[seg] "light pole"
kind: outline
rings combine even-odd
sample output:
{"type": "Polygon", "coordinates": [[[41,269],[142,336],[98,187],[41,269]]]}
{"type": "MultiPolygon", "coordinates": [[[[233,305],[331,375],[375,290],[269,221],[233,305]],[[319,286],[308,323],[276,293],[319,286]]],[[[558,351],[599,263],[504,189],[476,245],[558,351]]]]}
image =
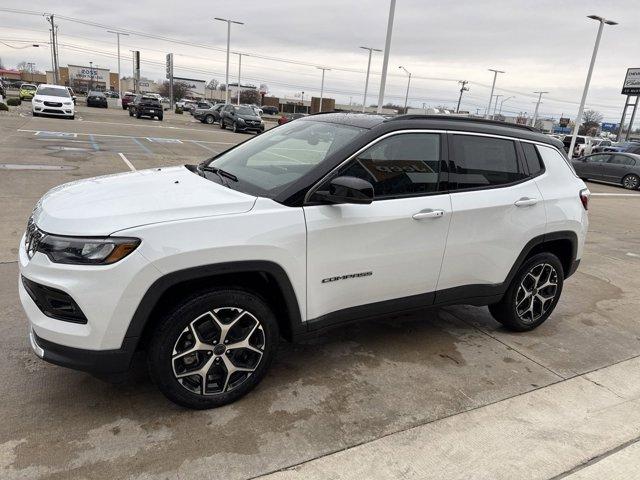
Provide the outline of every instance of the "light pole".
{"type": "Polygon", "coordinates": [[[330,70],[332,70],[330,68],[326,67],[315,67],[317,68],[321,70],[322,70],[322,77],[321,86],[320,99],[319,112],[322,112],[323,102],[323,93],[324,85],[325,71],[330,70]]]}
{"type": "Polygon", "coordinates": [[[493,69],[488,69],[488,71],[490,71],[494,72],[493,82],[492,85],[489,102],[486,113],[485,118],[488,118],[490,115],[490,110],[494,92],[497,76],[498,73],[506,73],[503,71],[501,71],[493,69]]]}
{"type": "Polygon", "coordinates": [[[28,62],[27,64],[29,67],[30,76],[30,80],[33,84],[33,70],[35,63],[31,62],[28,62]]]}
{"type": "Polygon", "coordinates": [[[372,54],[373,51],[378,52],[382,52],[382,49],[377,49],[370,47],[361,46],[360,48],[369,51],[368,58],[367,71],[366,76],[364,93],[363,98],[363,102],[362,111],[364,114],[366,107],[367,94],[368,90],[369,78],[371,62],[372,54]]]}
{"type": "Polygon", "coordinates": [[[120,35],[128,36],[129,34],[116,31],[109,31],[106,33],[114,33],[117,37],[117,51],[118,73],[117,71],[118,79],[118,104],[120,107],[122,96],[121,80],[120,45],[120,35]]]}
{"type": "Polygon", "coordinates": [[[387,27],[382,69],[380,87],[377,105],[377,112],[378,114],[382,113],[387,73],[388,64],[391,42],[395,8],[396,0],[390,0],[390,8],[387,27]]]}
{"type": "Polygon", "coordinates": [[[89,91],[93,90],[93,63],[94,62],[90,61],[90,76],[89,91]]]}
{"type": "Polygon", "coordinates": [[[601,38],[603,30],[605,24],[610,25],[617,25],[617,22],[611,20],[607,20],[602,17],[594,15],[589,15],[588,18],[599,21],[599,26],[597,35],[585,84],[577,116],[575,121],[571,143],[569,149],[568,155],[570,159],[573,157],[573,150],[575,146],[578,131],[590,83],[601,38]]]}
{"type": "Polygon", "coordinates": [[[412,75],[405,67],[401,66],[397,68],[404,70],[404,72],[408,74],[408,79],[405,97],[404,110],[405,115],[407,112],[408,95],[410,86],[411,79],[411,75],[412,75]]]}
{"type": "Polygon", "coordinates": [[[548,93],[550,93],[546,91],[540,91],[536,92],[532,92],[539,94],[539,97],[535,108],[531,126],[535,128],[535,124],[537,119],[539,108],[539,106],[541,102],[542,95],[548,93]]]}
{"type": "Polygon", "coordinates": [[[501,114],[502,109],[504,102],[508,101],[510,99],[517,98],[514,96],[510,96],[505,98],[501,101],[499,112],[497,113],[501,114]]]}
{"type": "Polygon", "coordinates": [[[470,89],[469,88],[465,86],[469,83],[465,80],[457,82],[461,85],[459,99],[457,104],[456,113],[459,113],[461,102],[462,96],[464,91],[468,91],[470,89]]]}
{"type": "Polygon", "coordinates": [[[245,23],[237,21],[215,17],[215,20],[222,21],[227,23],[227,41],[226,64],[226,77],[225,99],[225,104],[230,104],[229,83],[229,73],[230,51],[230,44],[231,24],[245,25],[243,24],[245,23]]]}
{"type": "Polygon", "coordinates": [[[238,86],[237,101],[237,105],[240,105],[241,84],[241,73],[242,53],[238,53],[239,62],[238,67],[238,86]]]}
{"type": "Polygon", "coordinates": [[[495,101],[493,115],[491,116],[495,117],[497,110],[498,99],[501,97],[505,96],[501,94],[496,94],[495,96],[494,94],[495,101]]]}

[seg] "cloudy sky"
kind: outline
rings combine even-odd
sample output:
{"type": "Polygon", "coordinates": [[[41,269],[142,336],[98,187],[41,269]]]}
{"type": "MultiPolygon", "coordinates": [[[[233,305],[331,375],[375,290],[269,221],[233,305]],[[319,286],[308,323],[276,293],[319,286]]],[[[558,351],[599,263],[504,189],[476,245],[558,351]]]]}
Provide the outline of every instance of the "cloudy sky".
{"type": "MultiPolygon", "coordinates": [[[[174,52],[175,76],[207,80],[214,78],[224,82],[226,37],[226,24],[212,21],[214,17],[232,18],[246,23],[232,28],[232,49],[249,55],[242,58],[243,82],[266,83],[274,96],[293,97],[301,91],[319,96],[321,73],[315,66],[323,65],[333,69],[326,73],[325,94],[342,103],[362,103],[367,55],[359,46],[384,47],[389,0],[272,0],[260,2],[230,2],[194,0],[188,3],[162,0],[110,1],[33,0],[29,1],[3,0],[0,11],[0,57],[7,68],[23,60],[35,62],[38,70],[51,69],[50,48],[9,48],[48,40],[48,28],[42,12],[59,14],[60,65],[75,64],[88,65],[89,61],[116,71],[115,36],[106,30],[123,29],[132,33],[122,39],[122,75],[131,75],[130,49],[141,50],[143,76],[153,79],[163,78],[165,53],[174,52]],[[10,8],[32,13],[12,13],[10,8]]],[[[458,80],[468,80],[470,89],[463,97],[462,108],[474,112],[487,106],[492,75],[488,67],[506,71],[498,77],[496,93],[506,98],[502,113],[533,112],[536,90],[549,91],[540,108],[542,116],[575,116],[599,24],[585,16],[595,14],[618,21],[620,25],[605,28],[586,106],[602,112],[606,120],[618,121],[625,98],[619,93],[627,67],[640,67],[638,55],[640,12],[639,0],[554,0],[397,0],[385,101],[403,104],[407,77],[398,67],[403,64],[413,75],[408,103],[415,107],[443,105],[455,106],[458,96],[458,80]]],[[[373,57],[368,104],[376,102],[379,87],[382,53],[373,57]]],[[[232,82],[237,78],[237,56],[232,56],[232,82]]]]}

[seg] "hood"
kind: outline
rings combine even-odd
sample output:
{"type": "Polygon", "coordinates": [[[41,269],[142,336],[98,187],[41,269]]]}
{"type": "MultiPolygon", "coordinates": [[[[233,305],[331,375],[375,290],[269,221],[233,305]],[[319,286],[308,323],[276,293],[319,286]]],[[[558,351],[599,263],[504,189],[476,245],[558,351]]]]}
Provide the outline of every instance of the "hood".
{"type": "Polygon", "coordinates": [[[260,117],[256,115],[242,114],[237,114],[237,117],[240,118],[244,120],[257,121],[261,121],[261,119],[260,117]]]}
{"type": "Polygon", "coordinates": [[[92,178],[64,184],[51,190],[38,202],[33,215],[36,225],[45,232],[64,235],[87,236],[100,236],[109,235],[117,231],[141,225],[194,218],[247,212],[253,207],[256,197],[236,191],[202,177],[181,166],[177,167],[158,168],[92,178]]]}

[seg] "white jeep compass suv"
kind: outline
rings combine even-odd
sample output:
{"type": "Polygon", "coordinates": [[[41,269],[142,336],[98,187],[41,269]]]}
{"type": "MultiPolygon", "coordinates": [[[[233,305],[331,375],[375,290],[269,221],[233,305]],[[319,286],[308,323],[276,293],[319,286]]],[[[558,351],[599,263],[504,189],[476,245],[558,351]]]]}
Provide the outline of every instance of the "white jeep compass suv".
{"type": "Polygon", "coordinates": [[[528,127],[464,118],[413,116],[388,117],[374,115],[330,113],[311,116],[282,125],[197,165],[153,169],[77,181],[52,189],[36,205],[19,248],[21,302],[29,318],[31,347],[45,361],[102,375],[126,372],[136,351],[145,351],[150,373],[161,391],[172,401],[191,408],[209,408],[229,403],[247,393],[265,376],[281,336],[293,340],[315,334],[330,326],[405,310],[452,304],[488,305],[493,316],[507,328],[519,331],[535,329],[550,316],[560,298],[564,280],[576,270],[583,250],[587,228],[588,190],[572,169],[559,142],[528,127]]]}

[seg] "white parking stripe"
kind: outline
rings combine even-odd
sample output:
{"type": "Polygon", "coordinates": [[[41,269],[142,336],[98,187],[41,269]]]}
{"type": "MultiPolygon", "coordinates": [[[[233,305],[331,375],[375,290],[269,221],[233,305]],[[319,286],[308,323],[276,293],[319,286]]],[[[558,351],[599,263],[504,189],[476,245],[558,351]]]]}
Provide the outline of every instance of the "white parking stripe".
{"type": "Polygon", "coordinates": [[[636,194],[608,193],[591,193],[591,196],[604,196],[623,197],[639,197],[640,199],[640,194],[636,194]]]}
{"type": "Polygon", "coordinates": [[[127,158],[123,153],[118,153],[118,154],[124,162],[130,169],[132,171],[136,171],[136,169],[133,165],[127,158]]]}
{"type": "MultiPolygon", "coordinates": [[[[92,135],[96,137],[126,138],[146,139],[148,137],[142,136],[124,135],[108,134],[86,133],[77,133],[76,135],[88,136],[92,135]]],[[[211,144],[232,145],[236,145],[236,142],[228,142],[206,141],[198,140],[198,142],[203,143],[211,144]]],[[[40,131],[25,129],[18,129],[17,132],[23,132],[36,133],[40,131]]],[[[59,133],[67,133],[65,132],[56,132],[59,133]]]]}

